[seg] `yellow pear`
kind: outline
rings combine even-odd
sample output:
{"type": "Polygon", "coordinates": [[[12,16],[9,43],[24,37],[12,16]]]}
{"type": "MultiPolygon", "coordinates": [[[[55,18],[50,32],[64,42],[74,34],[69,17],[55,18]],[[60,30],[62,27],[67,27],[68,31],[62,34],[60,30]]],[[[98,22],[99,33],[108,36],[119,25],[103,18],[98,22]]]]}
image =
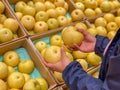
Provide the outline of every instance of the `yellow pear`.
{"type": "Polygon", "coordinates": [[[114,35],[115,37],[116,31],[109,31],[107,34],[107,36],[110,40],[113,39],[114,35]]]}
{"type": "Polygon", "coordinates": [[[102,26],[98,26],[97,28],[96,26],[97,34],[103,36],[107,36],[107,29],[106,28],[102,26]]]}
{"type": "Polygon", "coordinates": [[[101,10],[104,12],[110,12],[112,10],[112,6],[109,1],[105,0],[106,1],[103,1],[100,5],[101,10]]]}
{"type": "Polygon", "coordinates": [[[62,46],[64,44],[61,36],[56,34],[54,36],[53,34],[50,38],[50,45],[62,46]]]}
{"type": "Polygon", "coordinates": [[[83,71],[84,69],[86,71],[88,68],[88,64],[86,60],[84,59],[78,59],[75,61],[78,61],[81,65],[83,67],[83,71]]]}
{"type": "Polygon", "coordinates": [[[93,73],[92,76],[96,78],[98,78],[99,74],[99,72],[97,71],[93,73]]]}
{"type": "Polygon", "coordinates": [[[0,90],[7,90],[7,86],[5,82],[1,79],[0,80],[0,90]]]}
{"type": "Polygon", "coordinates": [[[0,75],[0,79],[4,79],[7,78],[9,71],[8,72],[8,67],[4,62],[0,62],[0,73],[1,71],[0,75]]]}
{"type": "Polygon", "coordinates": [[[61,82],[65,82],[64,81],[62,77],[62,73],[55,71],[53,72],[55,73],[53,73],[57,80],[61,82]]]}
{"type": "Polygon", "coordinates": [[[38,50],[40,52],[45,48],[47,47],[47,44],[43,41],[39,41],[35,43],[35,46],[38,50]]]}
{"type": "Polygon", "coordinates": [[[87,30],[87,25],[85,23],[81,22],[78,23],[74,25],[76,26],[74,27],[82,29],[87,30]]]}
{"type": "Polygon", "coordinates": [[[79,51],[73,51],[72,54],[75,59],[82,59],[87,57],[88,53],[83,52],[78,50],[79,51]]]}
{"type": "Polygon", "coordinates": [[[39,82],[41,89],[39,90],[48,90],[48,84],[46,80],[42,77],[39,77],[34,79],[37,80],[39,82]]]}
{"type": "Polygon", "coordinates": [[[67,27],[66,27],[62,33],[62,38],[65,45],[69,45],[70,47],[74,47],[74,44],[81,44],[81,43],[84,38],[83,34],[76,30],[78,29],[73,26],[69,26],[67,27]]]}
{"type": "Polygon", "coordinates": [[[72,61],[74,60],[73,56],[70,52],[66,52],[67,57],[72,61]]]}
{"type": "Polygon", "coordinates": [[[107,13],[103,16],[104,18],[107,22],[113,22],[115,19],[115,15],[111,13],[107,13]]]}
{"type": "Polygon", "coordinates": [[[89,64],[92,65],[99,65],[101,62],[101,57],[96,54],[94,53],[96,52],[91,52],[87,55],[87,59],[86,59],[89,64]]]}
{"type": "Polygon", "coordinates": [[[92,27],[90,28],[89,29],[88,27],[87,32],[94,36],[98,35],[97,34],[97,32],[96,28],[92,27]]]}
{"type": "Polygon", "coordinates": [[[61,59],[61,54],[60,47],[58,46],[53,45],[48,47],[47,47],[45,51],[43,56],[46,61],[47,62],[51,63],[55,63],[61,59]]]}

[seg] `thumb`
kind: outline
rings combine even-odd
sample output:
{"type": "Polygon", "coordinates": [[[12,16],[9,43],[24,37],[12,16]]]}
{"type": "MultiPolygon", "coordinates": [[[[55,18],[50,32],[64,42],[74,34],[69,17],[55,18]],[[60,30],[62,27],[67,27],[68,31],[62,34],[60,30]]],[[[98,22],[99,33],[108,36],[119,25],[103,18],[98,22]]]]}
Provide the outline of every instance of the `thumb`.
{"type": "Polygon", "coordinates": [[[61,58],[62,58],[66,57],[66,53],[63,47],[61,47],[61,58]]]}

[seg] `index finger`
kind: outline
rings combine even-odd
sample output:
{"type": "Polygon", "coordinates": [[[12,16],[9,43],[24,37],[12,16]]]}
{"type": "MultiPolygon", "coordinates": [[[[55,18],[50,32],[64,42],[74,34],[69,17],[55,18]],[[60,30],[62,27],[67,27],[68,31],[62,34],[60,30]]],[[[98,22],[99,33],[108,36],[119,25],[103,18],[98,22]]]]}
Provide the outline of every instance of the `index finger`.
{"type": "Polygon", "coordinates": [[[83,29],[79,28],[76,30],[80,32],[85,36],[88,35],[88,32],[83,29]]]}

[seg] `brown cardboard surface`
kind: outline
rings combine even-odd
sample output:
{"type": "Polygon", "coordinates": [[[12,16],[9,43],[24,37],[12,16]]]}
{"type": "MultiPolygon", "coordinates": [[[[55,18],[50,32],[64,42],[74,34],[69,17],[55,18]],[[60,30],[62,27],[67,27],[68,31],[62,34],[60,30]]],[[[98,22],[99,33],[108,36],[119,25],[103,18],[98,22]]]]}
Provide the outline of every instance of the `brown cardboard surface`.
{"type": "Polygon", "coordinates": [[[77,8],[76,5],[75,5],[73,0],[66,0],[66,1],[69,5],[69,11],[70,13],[75,9],[77,8]]]}
{"type": "Polygon", "coordinates": [[[51,90],[68,90],[66,89],[61,86],[57,86],[51,90]]]}
{"type": "MultiPolygon", "coordinates": [[[[11,4],[15,4],[17,2],[21,0],[8,0],[11,4]]],[[[22,0],[26,2],[30,0],[22,0]]]]}
{"type": "Polygon", "coordinates": [[[64,83],[58,86],[62,87],[63,90],[70,90],[68,86],[64,83]]]}
{"type": "Polygon", "coordinates": [[[61,87],[56,87],[52,89],[50,90],[65,90],[61,87]]]}
{"type": "Polygon", "coordinates": [[[87,73],[90,74],[91,74],[99,70],[101,65],[96,65],[98,66],[94,66],[87,70],[87,73]]]}
{"type": "Polygon", "coordinates": [[[57,86],[57,84],[51,75],[48,69],[41,63],[40,59],[36,53],[35,54],[36,50],[35,51],[28,39],[24,38],[20,39],[22,40],[19,40],[12,42],[11,43],[0,46],[0,55],[2,55],[7,51],[16,49],[22,47],[26,49],[31,59],[32,61],[33,59],[33,61],[35,65],[35,66],[38,70],[42,76],[43,77],[46,79],[49,85],[49,90],[50,90],[56,86],[57,86]]]}

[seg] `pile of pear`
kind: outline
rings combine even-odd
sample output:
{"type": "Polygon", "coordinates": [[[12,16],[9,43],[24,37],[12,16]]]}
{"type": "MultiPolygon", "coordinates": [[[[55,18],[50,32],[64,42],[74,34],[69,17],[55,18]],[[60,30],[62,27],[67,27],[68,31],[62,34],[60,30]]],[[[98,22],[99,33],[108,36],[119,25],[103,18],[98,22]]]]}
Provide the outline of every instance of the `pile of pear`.
{"type": "Polygon", "coordinates": [[[26,2],[24,1],[19,1],[14,4],[14,10],[15,14],[25,28],[29,34],[34,35],[35,33],[39,33],[46,32],[46,31],[55,29],[69,24],[74,21],[82,20],[84,16],[83,12],[79,9],[75,9],[71,12],[69,12],[69,7],[70,9],[69,3],[68,5],[67,1],[63,0],[31,0],[26,2]]]}
{"type": "Polygon", "coordinates": [[[9,17],[5,12],[7,11],[4,9],[7,9],[3,2],[1,0],[0,2],[0,44],[6,42],[10,41],[14,39],[18,38],[18,36],[17,32],[19,28],[19,25],[16,19],[9,17]]]}

